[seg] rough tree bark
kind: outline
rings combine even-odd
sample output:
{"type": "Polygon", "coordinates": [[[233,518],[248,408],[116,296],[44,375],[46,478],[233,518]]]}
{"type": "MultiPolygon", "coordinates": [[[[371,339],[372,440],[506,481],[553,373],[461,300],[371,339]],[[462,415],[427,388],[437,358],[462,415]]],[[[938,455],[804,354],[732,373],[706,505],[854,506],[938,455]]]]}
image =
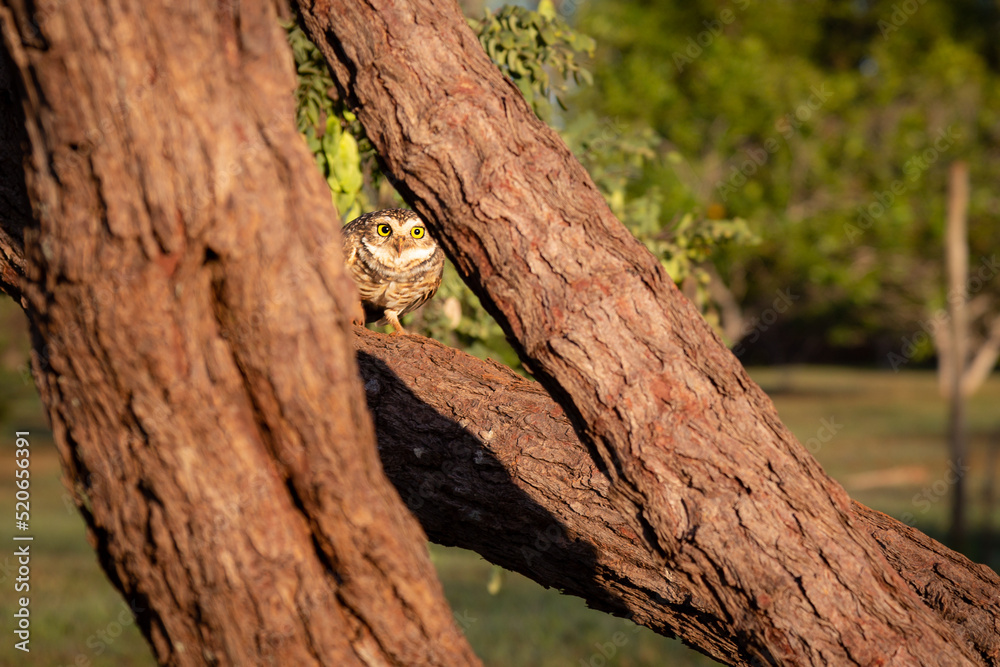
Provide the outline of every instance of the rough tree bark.
{"type": "Polygon", "coordinates": [[[779,421],[771,403],[676,288],[657,261],[617,222],[587,175],[555,133],[535,118],[515,87],[492,66],[451,0],[333,1],[299,3],[307,27],[328,60],[341,89],[404,195],[426,219],[466,280],[512,339],[521,357],[566,412],[611,479],[610,491],[638,506],[640,533],[663,558],[665,566],[717,617],[726,619],[752,659],[785,664],[910,664],[920,662],[974,664],[977,660],[964,642],[911,591],[853,517],[848,498],[779,421]]]}
{"type": "MultiPolygon", "coordinates": [[[[660,555],[639,538],[638,508],[610,494],[610,480],[596,466],[561,409],[541,387],[492,362],[485,362],[425,338],[385,336],[359,329],[356,344],[368,402],[375,419],[380,456],[387,473],[432,540],[477,551],[491,561],[586,600],[590,606],[625,617],[667,635],[676,635],[698,650],[730,665],[752,665],[734,629],[681,580],[664,571],[660,555]]],[[[912,528],[858,503],[851,503],[855,520],[873,537],[891,565],[925,604],[941,616],[986,665],[1000,665],[1000,577],[986,566],[977,565],[912,528]]]]}
{"type": "MultiPolygon", "coordinates": [[[[279,359],[337,359],[341,348],[312,341],[297,326],[343,341],[343,322],[327,294],[343,290],[336,268],[296,242],[296,233],[323,248],[337,248],[317,195],[308,170],[282,114],[263,124],[261,109],[283,107],[268,91],[280,79],[259,56],[274,46],[261,15],[242,13],[238,25],[231,16],[201,17],[200,32],[228,45],[230,79],[211,78],[220,68],[209,59],[201,80],[217,86],[216,111],[242,100],[248,125],[223,115],[209,128],[188,128],[201,155],[171,156],[181,170],[168,183],[180,203],[163,213],[147,160],[159,144],[141,145],[157,127],[170,138],[183,129],[158,126],[170,113],[157,114],[148,94],[174,90],[170,77],[151,65],[161,84],[122,77],[108,111],[97,96],[110,68],[86,85],[79,70],[26,79],[54,96],[31,99],[35,159],[54,157],[31,174],[43,225],[28,230],[30,263],[23,259],[23,230],[0,212],[0,289],[19,297],[25,265],[32,273],[27,304],[39,343],[38,366],[60,444],[88,505],[84,510],[111,577],[144,613],[139,617],[161,660],[185,663],[276,657],[307,660],[336,643],[325,656],[384,650],[397,662],[467,658],[420,652],[437,619],[420,616],[416,636],[389,637],[375,615],[393,611],[370,601],[358,581],[332,581],[322,567],[361,576],[353,545],[358,516],[370,509],[331,494],[325,483],[350,484],[359,471],[350,441],[290,395],[279,359]],[[264,605],[249,627],[236,628],[225,614],[247,599],[264,605]],[[85,252],[60,241],[73,231],[63,217],[74,214],[84,226],[85,252]],[[71,94],[87,113],[68,128],[58,126],[71,94]],[[167,322],[175,345],[151,344],[142,332],[167,322]],[[245,201],[253,184],[280,182],[290,198],[254,191],[256,204],[245,201]],[[336,451],[319,451],[306,429],[327,430],[336,451]],[[99,390],[108,380],[135,392],[126,402],[99,390]],[[139,173],[115,167],[112,149],[124,149],[139,173]],[[185,340],[178,330],[198,321],[209,324],[195,341],[185,340]],[[268,587],[241,586],[239,569],[267,580],[268,587]],[[303,258],[288,276],[275,267],[286,254],[303,258]],[[342,620],[351,634],[338,644],[326,631],[342,620]],[[199,507],[189,516],[167,514],[177,500],[199,507]],[[169,252],[171,212],[184,246],[169,252]],[[129,552],[128,537],[150,540],[149,551],[129,552]],[[121,507],[109,507],[101,492],[121,489],[121,507]],[[102,198],[91,217],[74,210],[98,195],[102,198]],[[185,385],[211,375],[211,395],[185,385]],[[266,85],[249,93],[238,85],[262,75],[266,85]],[[259,206],[266,206],[280,229],[262,225],[259,206]],[[227,498],[220,490],[242,477],[241,493],[227,498]],[[127,262],[131,267],[102,280],[101,271],[127,262]],[[203,413],[197,424],[184,424],[184,411],[203,413]],[[196,452],[184,435],[193,431],[203,439],[196,452]],[[158,302],[164,321],[141,309],[158,302]],[[141,349],[118,350],[127,334],[141,349]],[[261,588],[287,593],[260,601],[261,588]],[[316,272],[329,287],[313,292],[316,272]],[[81,439],[100,429],[104,442],[81,439]],[[239,298],[249,292],[257,301],[250,307],[239,298]],[[149,570],[164,565],[162,582],[149,570]],[[111,257],[95,254],[100,240],[111,257]],[[134,114],[155,128],[144,132],[134,114]],[[142,302],[152,292],[162,300],[142,302]]],[[[515,570],[521,562],[545,583],[582,595],[595,605],[680,635],[709,654],[738,665],[760,654],[745,624],[719,614],[720,602],[663,565],[663,548],[642,538],[647,528],[634,495],[617,492],[546,396],[533,387],[524,394],[502,370],[472,366],[483,392],[423,394],[414,410],[443,402],[437,410],[467,423],[462,429],[439,415],[415,429],[379,399],[403,391],[386,367],[369,355],[361,362],[382,438],[381,448],[396,481],[438,540],[472,546],[515,570]],[[498,411],[487,398],[501,386],[517,407],[498,411]],[[550,437],[542,455],[531,448],[550,437]],[[543,491],[562,488],[551,500],[543,491]]],[[[878,514],[855,505],[853,519],[867,530],[907,581],[990,664],[996,663],[996,577],[878,514]]],[[[105,29],[113,39],[103,49],[121,48],[123,16],[95,17],[76,26],[43,14],[36,34],[19,7],[21,34],[4,14],[8,49],[29,36],[18,67],[35,75],[53,61],[64,65],[70,37],[90,47],[93,35],[105,29]]],[[[346,404],[360,431],[366,428],[339,362],[318,391],[327,411],[346,404]],[[322,393],[328,386],[345,392],[338,396],[322,393]]],[[[418,339],[394,339],[403,352],[368,347],[400,375],[419,368],[406,345],[426,346],[427,360],[440,360],[440,347],[418,339]]],[[[366,525],[359,551],[377,550],[378,526],[366,525]]],[[[164,28],[164,45],[179,37],[155,10],[145,18],[164,28]]],[[[360,452],[361,475],[371,475],[371,457],[360,452]]],[[[465,373],[461,354],[453,356],[454,370],[465,373]]],[[[177,104],[199,97],[188,88],[177,104]]]]}
{"type": "Polygon", "coordinates": [[[355,290],[342,270],[338,215],[293,123],[294,69],[273,5],[224,3],[214,10],[179,11],[170,4],[135,0],[115,3],[58,3],[47,8],[15,0],[0,8],[4,45],[15,66],[30,148],[26,186],[39,223],[22,230],[24,263],[17,265],[19,231],[5,219],[0,244],[4,290],[22,295],[33,333],[33,368],[69,481],[106,574],[131,604],[159,663],[182,665],[479,664],[454,622],[427,556],[424,535],[382,472],[350,342],[347,308],[355,290]]]}

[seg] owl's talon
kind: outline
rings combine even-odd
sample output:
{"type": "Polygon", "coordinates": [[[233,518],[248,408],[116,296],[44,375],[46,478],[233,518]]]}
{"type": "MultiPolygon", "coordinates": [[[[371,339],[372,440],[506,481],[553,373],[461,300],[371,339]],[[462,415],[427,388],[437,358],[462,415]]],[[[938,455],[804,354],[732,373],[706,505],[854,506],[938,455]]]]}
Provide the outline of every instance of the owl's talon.
{"type": "Polygon", "coordinates": [[[393,334],[401,334],[405,335],[408,334],[399,321],[397,314],[392,311],[385,311],[385,319],[393,328],[393,334]]]}
{"type": "Polygon", "coordinates": [[[354,325],[365,326],[365,312],[361,301],[356,301],[353,308],[351,323],[354,325]]]}

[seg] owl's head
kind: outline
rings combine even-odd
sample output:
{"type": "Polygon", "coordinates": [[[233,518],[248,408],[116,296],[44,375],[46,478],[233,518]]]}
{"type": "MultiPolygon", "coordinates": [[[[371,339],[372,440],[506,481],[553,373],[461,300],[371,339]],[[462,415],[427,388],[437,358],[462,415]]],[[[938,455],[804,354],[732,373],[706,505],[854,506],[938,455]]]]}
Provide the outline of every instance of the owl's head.
{"type": "Polygon", "coordinates": [[[389,209],[368,214],[361,240],[361,244],[376,260],[399,271],[405,271],[431,258],[438,249],[437,243],[428,234],[424,222],[412,211],[404,209],[389,209]]]}

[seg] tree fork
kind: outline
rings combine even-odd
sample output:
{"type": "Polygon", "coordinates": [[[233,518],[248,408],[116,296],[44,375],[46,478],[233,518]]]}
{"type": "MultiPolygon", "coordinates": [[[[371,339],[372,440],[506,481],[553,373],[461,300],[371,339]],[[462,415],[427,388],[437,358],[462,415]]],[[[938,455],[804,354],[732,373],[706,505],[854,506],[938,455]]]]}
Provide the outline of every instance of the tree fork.
{"type": "Polygon", "coordinates": [[[488,59],[451,0],[351,1],[299,2],[303,22],[330,65],[342,95],[356,113],[398,188],[429,224],[461,274],[504,329],[527,366],[562,407],[612,480],[609,492],[636,504],[643,531],[676,575],[717,618],[725,619],[752,658],[780,664],[909,664],[929,658],[954,665],[977,662],[965,643],[907,587],[851,513],[849,498],[781,424],[770,401],[672,283],[657,260],[616,220],[586,173],[555,132],[537,120],[518,91],[488,59]]]}

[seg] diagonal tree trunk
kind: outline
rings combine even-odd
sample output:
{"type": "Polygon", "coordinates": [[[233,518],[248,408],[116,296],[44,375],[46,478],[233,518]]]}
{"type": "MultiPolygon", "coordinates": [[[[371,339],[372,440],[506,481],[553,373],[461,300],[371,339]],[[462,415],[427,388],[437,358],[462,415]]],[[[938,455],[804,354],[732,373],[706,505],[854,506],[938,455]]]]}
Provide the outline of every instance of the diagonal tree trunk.
{"type": "Polygon", "coordinates": [[[974,665],[974,654],[909,589],[854,518],[847,497],[779,421],[771,403],[674,286],[657,261],[615,219],[587,175],[555,133],[536,119],[518,92],[487,59],[452,1],[300,2],[305,23],[399,188],[431,225],[460,272],[512,339],[522,359],[564,409],[611,479],[611,492],[639,506],[642,532],[676,575],[714,615],[727,621],[754,660],[788,664],[910,664],[923,661],[974,665]]]}
{"type": "Polygon", "coordinates": [[[326,188],[293,125],[291,59],[271,3],[229,4],[182,13],[168,3],[130,1],[113,3],[64,3],[42,8],[14,0],[0,7],[4,45],[15,67],[30,148],[26,185],[39,222],[20,231],[6,218],[0,242],[4,289],[23,296],[34,339],[33,368],[66,472],[105,572],[130,603],[159,663],[182,665],[479,664],[456,627],[429,562],[422,532],[381,471],[352,349],[346,308],[355,293],[342,269],[338,220],[326,188]],[[23,266],[15,262],[23,238],[23,266]]]}
{"type": "MultiPolygon", "coordinates": [[[[662,634],[679,636],[692,647],[726,664],[753,665],[729,622],[713,614],[709,605],[665,568],[661,555],[641,538],[640,508],[610,493],[610,480],[596,466],[560,408],[537,383],[529,382],[507,369],[423,338],[386,336],[358,329],[356,341],[360,368],[378,434],[380,456],[388,475],[433,541],[475,550],[491,561],[586,600],[589,606],[631,619],[662,634]]],[[[853,518],[873,537],[886,558],[914,592],[949,625],[987,665],[1000,665],[1000,578],[989,568],[973,563],[912,528],[857,503],[852,503],[853,518]]]]}

